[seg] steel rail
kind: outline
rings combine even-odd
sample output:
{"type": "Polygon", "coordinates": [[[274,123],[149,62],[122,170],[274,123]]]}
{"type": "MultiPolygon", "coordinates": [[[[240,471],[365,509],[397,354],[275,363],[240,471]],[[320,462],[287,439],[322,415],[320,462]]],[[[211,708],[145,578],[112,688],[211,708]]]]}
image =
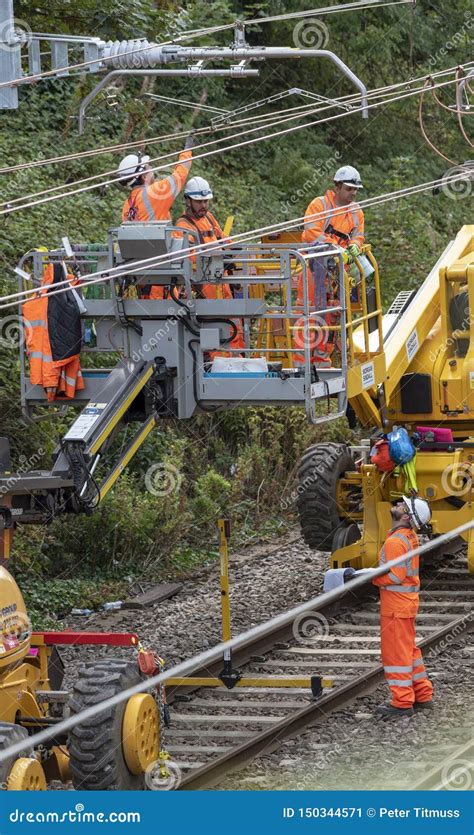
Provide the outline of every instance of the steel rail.
{"type": "MultiPolygon", "coordinates": [[[[292,608],[252,628],[230,640],[225,641],[186,660],[165,671],[150,677],[118,694],[112,696],[73,715],[61,720],[56,729],[60,733],[67,731],[101,712],[124,702],[137,693],[146,692],[171,678],[195,675],[196,670],[222,659],[225,651],[231,650],[234,656],[239,649],[246,647],[251,639],[273,637],[277,629],[291,626],[296,618],[306,613],[318,611],[344,597],[403,563],[406,559],[416,555],[421,555],[458,537],[474,528],[474,519],[451,530],[395,559],[356,577],[344,586],[324,593],[292,608]]],[[[0,752],[0,763],[23,750],[24,742],[20,741],[0,752]]],[[[54,735],[50,730],[46,729],[39,732],[34,739],[36,746],[44,742],[54,735]]]]}
{"type": "Polygon", "coordinates": [[[412,791],[428,790],[437,791],[462,788],[464,787],[456,785],[460,779],[464,782],[464,774],[467,778],[467,783],[464,788],[468,791],[471,785],[471,774],[474,769],[474,738],[453,751],[441,762],[434,767],[417,782],[412,787],[412,791]]]}
{"type": "MultiPolygon", "coordinates": [[[[188,775],[180,783],[178,790],[200,790],[209,788],[222,780],[223,776],[242,767],[263,753],[267,754],[279,746],[282,740],[295,735],[308,726],[324,722],[330,713],[348,705],[356,698],[369,693],[384,680],[383,664],[377,664],[372,670],[363,673],[351,681],[295,712],[290,714],[263,731],[188,775]]],[[[441,642],[445,636],[455,629],[467,630],[472,628],[472,619],[465,615],[450,622],[418,644],[421,648],[431,648],[441,642]]],[[[418,785],[413,788],[431,788],[431,786],[418,785]]]]}

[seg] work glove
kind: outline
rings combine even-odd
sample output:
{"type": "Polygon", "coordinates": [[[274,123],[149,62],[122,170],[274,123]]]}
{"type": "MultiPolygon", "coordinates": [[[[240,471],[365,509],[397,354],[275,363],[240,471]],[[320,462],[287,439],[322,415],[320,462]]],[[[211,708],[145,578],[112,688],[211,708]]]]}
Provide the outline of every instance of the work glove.
{"type": "Polygon", "coordinates": [[[359,246],[355,243],[351,243],[347,248],[348,252],[350,253],[352,257],[357,257],[361,254],[361,250],[359,246]]]}
{"type": "Polygon", "coordinates": [[[184,149],[185,150],[191,150],[195,145],[195,136],[194,131],[191,131],[187,137],[185,142],[184,149]]]}

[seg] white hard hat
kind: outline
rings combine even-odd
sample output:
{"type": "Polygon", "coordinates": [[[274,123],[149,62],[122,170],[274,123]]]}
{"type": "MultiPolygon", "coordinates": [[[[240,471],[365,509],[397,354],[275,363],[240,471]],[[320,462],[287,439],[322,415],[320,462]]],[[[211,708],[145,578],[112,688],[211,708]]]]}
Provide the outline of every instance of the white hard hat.
{"type": "Polygon", "coordinates": [[[186,184],[183,196],[198,200],[203,200],[212,199],[213,197],[212,191],[207,180],[199,176],[197,176],[190,179],[186,184]]]}
{"type": "Polygon", "coordinates": [[[430,507],[427,501],[418,497],[410,496],[412,497],[403,496],[402,499],[406,507],[407,511],[415,528],[421,528],[430,521],[432,515],[430,507]]]}
{"type": "Polygon", "coordinates": [[[348,165],[339,168],[334,175],[334,181],[342,183],[345,185],[357,188],[363,188],[360,175],[357,169],[352,166],[348,165]]]}
{"type": "Polygon", "coordinates": [[[121,182],[127,185],[131,186],[138,177],[143,173],[150,158],[148,155],[136,154],[129,154],[122,159],[117,170],[117,175],[120,177],[124,177],[121,182]],[[126,179],[124,175],[129,175],[126,179]]]}

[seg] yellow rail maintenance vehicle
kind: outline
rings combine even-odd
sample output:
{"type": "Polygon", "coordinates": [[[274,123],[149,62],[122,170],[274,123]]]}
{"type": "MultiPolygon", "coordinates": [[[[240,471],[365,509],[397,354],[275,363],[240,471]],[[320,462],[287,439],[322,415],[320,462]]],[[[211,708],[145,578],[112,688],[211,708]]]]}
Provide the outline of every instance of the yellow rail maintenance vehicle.
{"type": "MultiPolygon", "coordinates": [[[[474,345],[471,322],[465,322],[465,311],[474,307],[474,228],[464,227],[415,295],[398,298],[387,314],[382,315],[378,266],[368,245],[349,275],[341,249],[327,244],[308,252],[292,234],[277,233],[259,242],[197,248],[195,267],[185,253],[191,242],[184,237],[178,250],[170,223],[126,223],[110,232],[107,244],[72,246],[66,238],[57,250],[30,250],[17,267],[21,290],[29,287],[35,300],[45,293],[71,295],[79,320],[95,335],[80,354],[109,353],[114,363],[102,369],[90,362],[82,369],[83,383],[72,395],[54,394],[30,378],[32,367],[30,302],[22,303],[25,337],[21,350],[21,391],[25,420],[33,420],[47,408],[79,407],[81,411],[57,446],[52,469],[12,474],[6,438],[0,446],[1,529],[0,608],[0,751],[24,739],[24,755],[1,763],[0,780],[8,788],[45,788],[49,779],[72,780],[77,787],[89,789],[145,789],[147,769],[164,757],[159,734],[166,717],[165,692],[151,689],[74,727],[70,733],[37,750],[33,733],[55,724],[67,712],[76,713],[145,680],[160,669],[161,658],[140,644],[138,636],[126,633],[32,632],[21,593],[7,569],[15,525],[44,523],[64,513],[90,513],[101,502],[150,432],[169,414],[184,420],[201,411],[256,405],[302,405],[314,425],[354,411],[362,424],[386,431],[395,424],[451,427],[453,442],[422,441],[418,449],[416,471],[419,492],[433,505],[433,535],[448,530],[473,517],[469,494],[453,497],[444,475],[470,466],[474,402],[474,345]],[[132,659],[99,659],[86,666],[70,692],[62,689],[63,667],[58,647],[74,644],[129,646],[132,659]],[[308,293],[314,258],[322,259],[333,293],[325,309],[312,310],[308,293]],[[203,299],[198,286],[226,281],[240,288],[229,298],[203,299]],[[313,335],[332,345],[331,363],[323,367],[312,362],[313,335]],[[112,440],[127,423],[139,425],[127,447],[114,460],[112,440]],[[143,288],[154,284],[166,288],[166,298],[142,298],[143,288]],[[231,347],[238,324],[244,336],[245,349],[231,347]],[[46,274],[54,278],[51,286],[44,283],[46,274]],[[304,298],[296,299],[298,281],[304,298]]],[[[406,490],[403,475],[382,476],[369,460],[371,440],[354,448],[336,444],[316,444],[303,457],[298,501],[303,531],[310,546],[327,549],[330,534],[334,565],[373,566],[388,521],[390,502],[406,490]]]]}
{"type": "MultiPolygon", "coordinates": [[[[22,408],[26,422],[75,406],[81,410],[57,445],[51,470],[11,471],[8,439],[0,440],[0,628],[0,751],[24,739],[24,755],[0,763],[0,780],[8,789],[44,789],[50,780],[71,780],[82,789],[144,789],[148,767],[162,758],[160,729],[166,717],[164,692],[151,689],[81,724],[43,748],[35,749],[34,732],[55,725],[66,712],[77,713],[140,682],[160,669],[160,657],[140,645],[138,636],[126,633],[32,632],[21,593],[7,568],[16,525],[45,523],[65,513],[91,513],[103,499],[151,431],[168,416],[186,419],[199,412],[252,405],[302,405],[314,425],[347,413],[347,382],[351,365],[357,362],[353,332],[355,316],[368,339],[369,325],[381,328],[378,276],[369,293],[362,274],[356,300],[349,298],[342,251],[328,244],[310,256],[295,239],[195,248],[195,266],[187,255],[190,243],[186,235],[177,243],[170,223],[151,221],[147,223],[126,223],[110,231],[107,243],[71,245],[67,237],[56,251],[43,248],[28,251],[17,267],[22,304],[23,330],[20,353],[22,408]],[[58,646],[84,645],[129,647],[132,659],[99,659],[84,667],[71,692],[62,689],[63,667],[58,646]],[[54,299],[64,299],[73,331],[94,335],[81,346],[82,370],[75,358],[68,357],[54,387],[51,383],[51,355],[54,351],[53,323],[62,322],[54,299]],[[338,361],[328,368],[316,370],[311,363],[310,344],[315,318],[330,314],[337,319],[338,361]],[[311,310],[307,290],[313,258],[322,258],[335,289],[332,307],[318,311],[311,310]],[[229,298],[206,299],[198,287],[225,282],[241,288],[229,298]],[[127,446],[115,458],[113,438],[127,424],[138,426],[127,446]],[[274,359],[275,345],[266,340],[279,330],[289,335],[285,361],[274,359]],[[302,277],[305,289],[303,303],[295,303],[294,276],[302,277]],[[231,347],[238,326],[243,334],[245,349],[231,347]],[[151,285],[167,289],[162,298],[148,298],[151,285]],[[110,365],[98,368],[93,355],[110,356],[110,365]],[[294,334],[304,333],[303,346],[296,344],[294,334]],[[365,300],[373,299],[370,313],[365,300]]],[[[383,367],[383,355],[364,344],[379,369],[383,367]]],[[[350,385],[358,395],[363,389],[356,375],[350,385]]]]}
{"type": "MultiPolygon", "coordinates": [[[[312,445],[303,455],[299,473],[298,504],[301,526],[306,541],[311,547],[332,552],[332,566],[361,568],[374,566],[390,525],[390,508],[395,499],[414,490],[431,504],[432,514],[430,534],[436,536],[472,520],[474,513],[474,228],[465,225],[442,254],[418,291],[400,293],[381,320],[384,362],[376,366],[370,354],[380,348],[378,330],[369,335],[371,351],[365,352],[363,328],[359,325],[353,333],[354,351],[360,365],[352,363],[348,373],[348,401],[361,425],[371,433],[356,447],[333,443],[312,445]],[[391,431],[396,425],[417,434],[416,456],[411,477],[400,467],[384,472],[371,460],[371,448],[378,437],[391,431]],[[360,386],[354,390],[351,381],[358,377],[360,386]]],[[[474,572],[474,532],[473,528],[466,533],[469,572],[474,572]]]]}

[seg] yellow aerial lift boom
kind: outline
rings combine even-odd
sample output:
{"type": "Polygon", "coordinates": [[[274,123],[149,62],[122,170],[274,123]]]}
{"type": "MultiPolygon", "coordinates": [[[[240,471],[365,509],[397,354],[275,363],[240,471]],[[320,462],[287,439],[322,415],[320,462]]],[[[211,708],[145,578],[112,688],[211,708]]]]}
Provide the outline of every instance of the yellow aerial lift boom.
{"type": "MultiPolygon", "coordinates": [[[[366,378],[375,383],[354,395],[349,389],[349,403],[364,429],[372,429],[371,436],[352,448],[342,444],[315,444],[306,451],[301,462],[298,507],[303,533],[309,546],[331,552],[334,567],[351,566],[356,568],[373,566],[390,525],[390,508],[393,501],[408,492],[403,472],[397,468],[391,473],[381,473],[370,460],[371,443],[383,432],[388,434],[396,424],[413,433],[419,428],[450,430],[450,437],[436,440],[436,430],[417,446],[416,474],[418,494],[429,501],[432,510],[431,533],[435,536],[471,520],[474,514],[474,226],[465,226],[447,247],[417,292],[401,292],[381,321],[385,370],[384,377],[364,361],[366,378]]],[[[472,530],[466,533],[469,571],[474,572],[474,534],[472,530]]],[[[364,334],[360,328],[354,332],[354,350],[359,357],[364,334]]],[[[378,348],[378,331],[369,337],[373,351],[378,348]]],[[[353,366],[349,373],[355,376],[357,369],[353,366]]]]}

